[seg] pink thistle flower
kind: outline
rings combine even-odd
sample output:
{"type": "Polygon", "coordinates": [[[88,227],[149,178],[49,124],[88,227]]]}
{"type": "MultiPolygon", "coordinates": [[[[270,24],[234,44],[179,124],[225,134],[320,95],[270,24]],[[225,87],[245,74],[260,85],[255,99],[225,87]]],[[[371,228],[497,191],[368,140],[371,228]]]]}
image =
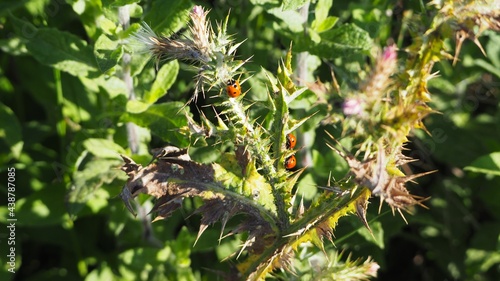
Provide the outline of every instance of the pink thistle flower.
{"type": "Polygon", "coordinates": [[[366,274],[373,277],[377,277],[377,273],[380,268],[380,267],[377,262],[372,262],[371,264],[370,262],[370,266],[366,272],[366,274]]]}
{"type": "Polygon", "coordinates": [[[206,15],[205,11],[204,11],[202,6],[197,5],[195,6],[194,6],[191,12],[191,17],[195,17],[193,16],[200,17],[205,17],[206,15]]]}
{"type": "Polygon", "coordinates": [[[396,72],[397,64],[397,49],[394,44],[386,47],[377,59],[377,62],[375,67],[370,78],[367,82],[362,89],[370,98],[371,101],[375,101],[380,100],[385,97],[387,88],[391,82],[390,77],[392,74],[396,72]]]}
{"type": "Polygon", "coordinates": [[[397,50],[395,45],[394,44],[386,47],[385,46],[382,56],[382,61],[387,63],[391,63],[396,61],[397,57],[397,50]]]}
{"type": "Polygon", "coordinates": [[[349,116],[355,115],[359,115],[363,110],[363,105],[360,99],[356,98],[346,98],[343,104],[342,103],[342,108],[344,115],[349,116]]]}

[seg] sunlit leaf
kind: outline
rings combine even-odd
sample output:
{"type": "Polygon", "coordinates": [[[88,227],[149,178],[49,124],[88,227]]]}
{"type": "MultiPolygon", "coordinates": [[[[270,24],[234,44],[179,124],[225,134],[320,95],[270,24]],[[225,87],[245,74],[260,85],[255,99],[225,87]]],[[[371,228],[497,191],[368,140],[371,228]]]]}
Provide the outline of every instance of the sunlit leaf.
{"type": "Polygon", "coordinates": [[[26,46],[31,55],[42,64],[48,65],[69,73],[75,76],[85,76],[97,70],[97,66],[92,49],[84,40],[68,32],[61,31],[53,28],[36,28],[29,23],[14,17],[10,17],[14,23],[22,26],[15,31],[22,37],[27,40],[26,46]]]}
{"type": "Polygon", "coordinates": [[[120,177],[124,179],[123,174],[119,169],[120,160],[108,159],[95,159],[86,164],[83,170],[75,171],[73,175],[73,183],[67,197],[67,207],[69,212],[73,217],[78,215],[79,212],[88,204],[92,205],[92,203],[88,203],[87,201],[92,199],[96,192],[103,184],[112,182],[115,178],[120,177]]]}
{"type": "Polygon", "coordinates": [[[322,21],[317,23],[315,27],[315,31],[319,33],[322,32],[329,30],[337,23],[338,19],[337,17],[329,17],[322,21]]]}
{"type": "Polygon", "coordinates": [[[283,11],[294,10],[296,10],[303,6],[305,3],[309,1],[310,0],[283,0],[282,5],[282,7],[283,11]]]}
{"type": "Polygon", "coordinates": [[[121,59],[123,54],[123,48],[119,45],[117,41],[113,41],[104,34],[102,34],[98,39],[95,44],[94,48],[94,52],[99,69],[102,73],[113,74],[111,73],[107,73],[109,70],[116,66],[121,59]]]}
{"type": "Polygon", "coordinates": [[[145,127],[150,129],[152,133],[173,144],[180,147],[186,147],[189,143],[189,142],[180,131],[180,128],[187,126],[187,122],[185,114],[182,110],[184,104],[180,102],[171,102],[169,103],[155,104],[149,107],[144,111],[136,114],[132,113],[127,113],[122,117],[123,121],[132,122],[142,127],[145,127]]]}
{"type": "MultiPolygon", "coordinates": [[[[327,19],[329,12],[329,11],[332,6],[332,4],[333,0],[318,0],[316,5],[315,6],[315,22],[316,20],[319,24],[320,23],[327,19]]],[[[314,28],[314,24],[313,22],[313,26],[314,28]]]]}
{"type": "Polygon", "coordinates": [[[0,103],[0,138],[4,140],[9,147],[12,154],[15,158],[19,157],[23,148],[23,141],[21,129],[21,126],[16,116],[13,111],[2,103],[0,103]]]}
{"type": "Polygon", "coordinates": [[[31,193],[30,195],[23,198],[16,198],[16,204],[14,209],[8,209],[6,205],[0,207],[0,212],[1,222],[7,224],[6,219],[11,218],[17,219],[16,225],[35,226],[54,225],[61,224],[64,218],[67,214],[64,204],[64,197],[66,191],[62,185],[58,184],[54,184],[51,188],[45,188],[39,191],[31,193]]]}
{"type": "Polygon", "coordinates": [[[181,27],[184,26],[189,12],[191,8],[191,1],[187,0],[180,0],[176,1],[156,1],[152,3],[152,7],[145,16],[144,21],[156,32],[160,34],[165,33],[163,34],[169,35],[176,31],[181,27]]]}
{"type": "Polygon", "coordinates": [[[125,154],[125,150],[119,145],[112,141],[107,139],[89,138],[84,141],[83,144],[86,149],[91,152],[94,156],[102,158],[108,158],[121,159],[119,155],[121,154],[125,154]]]}
{"type": "Polygon", "coordinates": [[[179,69],[179,63],[175,60],[170,62],[163,65],[160,69],[157,74],[156,79],[151,88],[151,90],[146,92],[144,96],[144,101],[149,104],[151,104],[155,102],[166,93],[167,90],[172,86],[176,79],[179,69]]]}
{"type": "Polygon", "coordinates": [[[495,152],[490,154],[482,156],[473,161],[470,165],[465,167],[464,170],[465,170],[478,173],[482,173],[490,175],[500,176],[500,152],[495,152]]]}

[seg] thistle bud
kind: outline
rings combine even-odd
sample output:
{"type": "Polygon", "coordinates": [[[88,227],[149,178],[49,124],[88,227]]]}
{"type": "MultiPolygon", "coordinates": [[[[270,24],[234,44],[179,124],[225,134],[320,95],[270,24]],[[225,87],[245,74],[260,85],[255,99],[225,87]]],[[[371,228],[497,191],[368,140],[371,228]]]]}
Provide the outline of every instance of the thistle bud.
{"type": "Polygon", "coordinates": [[[192,38],[192,43],[194,44],[194,48],[202,55],[198,59],[202,60],[202,62],[209,62],[211,53],[210,48],[210,42],[211,28],[209,24],[206,19],[208,12],[209,11],[205,12],[201,6],[194,6],[190,14],[191,22],[190,31],[192,38]]]}
{"type": "Polygon", "coordinates": [[[390,76],[396,71],[397,61],[397,50],[395,45],[391,45],[384,48],[382,53],[377,60],[376,66],[370,78],[362,89],[364,90],[364,92],[374,100],[378,100],[382,98],[386,93],[386,89],[390,83],[390,76]]]}

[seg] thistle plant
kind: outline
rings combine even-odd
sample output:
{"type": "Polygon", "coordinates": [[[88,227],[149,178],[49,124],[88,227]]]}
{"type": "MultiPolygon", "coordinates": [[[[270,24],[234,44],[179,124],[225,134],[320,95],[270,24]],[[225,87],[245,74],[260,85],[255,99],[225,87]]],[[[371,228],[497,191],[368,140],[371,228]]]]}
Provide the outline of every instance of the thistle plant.
{"type": "MultiPolygon", "coordinates": [[[[145,23],[135,35],[135,39],[143,43],[158,64],[177,59],[189,62],[194,70],[195,91],[190,101],[196,101],[199,94],[207,96],[217,114],[212,120],[201,114],[199,124],[186,113],[187,126],[181,130],[186,138],[204,141],[211,138],[217,143],[231,144],[232,150],[220,153],[219,159],[213,163],[205,164],[191,160],[188,147],[168,146],[156,149],[153,154],[153,161],[145,167],[126,156],[122,156],[125,163],[121,169],[130,177],[120,194],[130,212],[134,212],[131,202],[138,194],[145,193],[155,197],[156,201],[151,211],[156,214],[155,220],[166,219],[176,210],[182,207],[184,197],[199,197],[204,203],[194,212],[202,217],[196,241],[210,225],[221,221],[220,240],[244,232],[246,236],[239,250],[230,257],[237,260],[234,272],[226,273],[227,279],[261,280],[277,269],[294,272],[294,258],[304,243],[310,242],[326,253],[324,239],[334,242],[334,230],[340,218],[354,213],[371,232],[366,216],[370,196],[377,197],[406,220],[403,214],[417,205],[424,207],[425,199],[411,194],[406,187],[406,183],[433,171],[417,174],[405,174],[400,167],[414,161],[403,153],[411,131],[415,129],[426,130],[422,120],[434,111],[428,104],[431,96],[426,83],[437,74],[432,74],[432,66],[437,60],[454,58],[443,50],[443,28],[452,29],[476,42],[472,26],[479,25],[481,29],[498,29],[498,15],[471,3],[446,2],[439,6],[431,28],[414,44],[402,50],[392,43],[377,54],[375,64],[368,78],[360,82],[359,88],[342,92],[342,110],[332,110],[324,120],[325,124],[342,126],[341,138],[352,140],[352,148],[343,147],[339,139],[331,135],[327,142],[333,153],[340,155],[349,167],[349,172],[342,178],[323,186],[324,192],[307,207],[293,189],[305,168],[294,172],[287,169],[285,162],[298,151],[287,145],[286,136],[300,128],[311,116],[298,120],[289,113],[290,104],[300,98],[309,89],[296,86],[293,79],[292,47],[280,63],[275,75],[267,73],[268,100],[263,104],[246,104],[245,92],[233,97],[225,93],[233,84],[244,89],[247,79],[253,79],[242,69],[249,60],[235,60],[236,49],[244,42],[235,43],[227,33],[228,16],[214,31],[207,17],[208,12],[197,6],[192,9],[187,34],[167,37],[155,34],[145,23]],[[272,109],[267,117],[269,124],[261,124],[250,117],[249,110],[257,105],[272,109]],[[245,218],[238,225],[227,231],[226,226],[230,219],[239,214],[244,214],[245,218]],[[406,65],[400,64],[399,54],[407,55],[406,65]]],[[[347,260],[344,267],[339,266],[339,256],[334,256],[318,270],[316,275],[329,280],[363,280],[376,275],[378,265],[369,258],[364,262],[347,260]]],[[[323,87],[330,96],[338,94],[326,83],[323,87]]],[[[456,58],[462,42],[458,39],[456,58]]]]}
{"type": "Polygon", "coordinates": [[[189,27],[189,33],[185,36],[159,36],[144,22],[140,30],[133,35],[136,40],[141,45],[143,49],[150,52],[158,64],[165,61],[177,59],[191,62],[197,72],[195,91],[191,100],[196,101],[199,93],[204,93],[206,89],[222,90],[225,86],[227,82],[239,73],[237,72],[244,63],[233,59],[236,50],[241,43],[234,44],[227,32],[227,17],[225,22],[218,24],[217,35],[215,33],[206,17],[209,11],[205,11],[199,6],[195,6],[192,10],[190,14],[191,23],[189,27]]]}

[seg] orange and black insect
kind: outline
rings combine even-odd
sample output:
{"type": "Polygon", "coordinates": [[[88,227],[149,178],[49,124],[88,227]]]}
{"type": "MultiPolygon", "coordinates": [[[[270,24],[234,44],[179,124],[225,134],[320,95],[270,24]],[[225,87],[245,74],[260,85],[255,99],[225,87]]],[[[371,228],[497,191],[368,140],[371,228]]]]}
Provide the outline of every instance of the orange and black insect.
{"type": "Polygon", "coordinates": [[[288,133],[290,134],[287,134],[286,139],[286,148],[288,149],[292,149],[296,146],[296,142],[297,142],[296,138],[292,133],[288,133]]]}
{"type": "Polygon", "coordinates": [[[229,97],[234,98],[240,96],[241,92],[241,88],[238,80],[231,79],[227,81],[226,91],[229,97]]]}
{"type": "Polygon", "coordinates": [[[292,169],[296,166],[297,162],[297,161],[294,155],[293,155],[289,157],[285,160],[285,167],[287,170],[291,170],[292,169]]]}

